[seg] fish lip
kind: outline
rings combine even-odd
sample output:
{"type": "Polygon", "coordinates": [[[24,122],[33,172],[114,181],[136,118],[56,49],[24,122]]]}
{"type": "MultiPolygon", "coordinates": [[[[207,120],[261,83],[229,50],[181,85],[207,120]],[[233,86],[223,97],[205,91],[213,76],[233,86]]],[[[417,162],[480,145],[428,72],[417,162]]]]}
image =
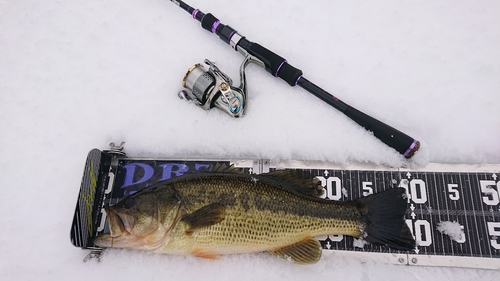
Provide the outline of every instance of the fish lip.
{"type": "Polygon", "coordinates": [[[124,247],[123,242],[129,241],[130,243],[130,238],[134,236],[131,233],[135,220],[133,216],[127,213],[120,212],[109,206],[103,208],[106,213],[107,217],[106,217],[109,229],[109,233],[103,233],[97,236],[94,241],[94,244],[101,247],[106,247],[110,248],[117,247],[124,247]]]}
{"type": "Polygon", "coordinates": [[[121,213],[115,212],[117,216],[121,221],[121,223],[124,227],[126,232],[131,233],[133,227],[135,223],[135,220],[133,216],[129,214],[125,213],[121,213]]]}
{"type": "MultiPolygon", "coordinates": [[[[140,229],[132,230],[136,221],[134,216],[120,208],[104,207],[107,217],[110,232],[101,234],[94,239],[94,244],[100,247],[111,248],[127,248],[140,249],[154,251],[160,247],[167,240],[180,219],[181,213],[180,208],[181,202],[178,202],[175,208],[174,218],[172,223],[169,227],[158,226],[158,229],[153,230],[153,233],[145,234],[141,233],[140,229]],[[151,234],[155,235],[153,239],[146,237],[151,234]],[[161,236],[156,231],[164,231],[161,236]]],[[[155,220],[159,214],[159,209],[155,215],[155,220]]]]}
{"type": "Polygon", "coordinates": [[[116,237],[122,235],[123,231],[130,233],[135,223],[135,220],[133,216],[127,213],[117,211],[113,208],[108,206],[104,208],[106,213],[111,237],[116,237]],[[117,228],[119,229],[119,233],[116,233],[117,228]]]}
{"type": "Polygon", "coordinates": [[[121,220],[113,209],[109,207],[105,207],[104,209],[106,213],[108,222],[109,232],[110,237],[117,237],[121,235],[124,229],[124,228],[123,224],[121,220]],[[118,234],[116,230],[116,226],[118,226],[119,233],[118,234]]]}

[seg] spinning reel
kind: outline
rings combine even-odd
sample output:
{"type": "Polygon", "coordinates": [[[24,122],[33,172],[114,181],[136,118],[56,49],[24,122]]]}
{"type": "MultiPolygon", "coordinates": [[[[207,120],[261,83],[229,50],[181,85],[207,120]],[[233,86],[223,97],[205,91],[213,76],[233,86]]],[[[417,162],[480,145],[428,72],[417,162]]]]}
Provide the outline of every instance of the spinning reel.
{"type": "Polygon", "coordinates": [[[196,64],[189,68],[182,81],[182,86],[185,88],[179,92],[179,97],[188,101],[194,102],[198,106],[206,110],[216,107],[222,110],[233,117],[238,118],[243,116],[246,108],[247,98],[246,76],[245,71],[247,64],[254,62],[262,66],[263,62],[248,54],[240,67],[240,85],[237,87],[233,86],[233,82],[231,78],[220,70],[215,64],[207,59],[204,61],[209,67],[208,71],[201,63],[196,64]]]}

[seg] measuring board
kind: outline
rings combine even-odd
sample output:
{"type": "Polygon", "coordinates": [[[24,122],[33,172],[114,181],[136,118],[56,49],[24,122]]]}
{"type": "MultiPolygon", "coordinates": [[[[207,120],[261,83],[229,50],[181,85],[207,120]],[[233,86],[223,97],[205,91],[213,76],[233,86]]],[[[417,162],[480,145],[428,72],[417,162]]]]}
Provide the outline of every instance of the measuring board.
{"type": "Polygon", "coordinates": [[[158,182],[185,174],[203,170],[215,164],[233,165],[248,173],[263,173],[278,169],[294,169],[303,170],[306,174],[319,179],[325,191],[322,197],[327,200],[350,201],[391,188],[402,187],[406,189],[408,204],[406,221],[418,245],[414,250],[407,252],[391,249],[385,246],[373,245],[350,236],[336,235],[317,237],[324,250],[323,254],[331,254],[353,256],[363,260],[373,260],[398,264],[436,266],[447,266],[500,269],[500,182],[498,178],[500,174],[500,165],[474,165],[432,164],[418,170],[410,170],[351,165],[347,167],[339,167],[330,163],[307,161],[271,162],[267,160],[225,159],[161,159],[131,158],[118,151],[103,151],[95,149],[89,152],[79,193],[70,236],[73,245],[96,252],[103,250],[93,244],[94,238],[101,233],[109,231],[106,222],[106,214],[103,207],[109,204],[115,204],[123,198],[158,182]]]}

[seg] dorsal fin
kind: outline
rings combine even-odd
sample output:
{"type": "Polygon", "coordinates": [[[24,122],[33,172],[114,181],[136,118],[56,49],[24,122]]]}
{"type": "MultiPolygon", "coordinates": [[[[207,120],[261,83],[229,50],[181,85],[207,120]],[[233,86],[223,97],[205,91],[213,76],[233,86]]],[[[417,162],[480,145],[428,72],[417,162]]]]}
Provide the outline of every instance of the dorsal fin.
{"type": "Polygon", "coordinates": [[[210,166],[205,172],[208,173],[215,173],[234,174],[245,175],[254,179],[262,180],[273,185],[278,186],[289,191],[299,194],[312,197],[319,197],[323,194],[324,190],[320,183],[320,181],[315,177],[311,179],[311,175],[307,171],[297,170],[277,170],[267,173],[256,175],[249,175],[233,165],[228,166],[223,163],[219,163],[210,166]]]}
{"type": "Polygon", "coordinates": [[[311,179],[311,177],[309,173],[299,170],[277,170],[264,174],[257,175],[258,177],[268,181],[272,181],[273,184],[278,185],[290,191],[304,195],[308,196],[317,197],[321,196],[324,192],[323,188],[320,184],[320,181],[316,178],[311,179]]]}
{"type": "Polygon", "coordinates": [[[214,165],[211,165],[206,171],[206,172],[211,173],[222,173],[241,174],[245,174],[241,170],[235,167],[231,164],[232,165],[228,166],[224,163],[218,163],[214,165]]]}

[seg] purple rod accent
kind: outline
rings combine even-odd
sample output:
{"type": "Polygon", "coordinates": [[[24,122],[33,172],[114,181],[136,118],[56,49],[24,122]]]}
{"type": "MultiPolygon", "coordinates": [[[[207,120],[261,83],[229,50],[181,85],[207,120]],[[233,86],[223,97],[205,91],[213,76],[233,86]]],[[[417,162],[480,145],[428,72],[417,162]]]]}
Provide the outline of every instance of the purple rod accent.
{"type": "Polygon", "coordinates": [[[408,155],[415,147],[418,141],[416,140],[414,140],[410,147],[408,149],[404,154],[405,157],[408,156],[408,155]]]}
{"type": "Polygon", "coordinates": [[[215,33],[216,29],[220,23],[220,21],[218,20],[214,22],[212,26],[211,31],[213,33],[215,33]]]}
{"type": "Polygon", "coordinates": [[[196,15],[198,11],[199,13],[199,9],[195,9],[192,13],[193,20],[194,19],[196,19],[196,15]]]}
{"type": "Polygon", "coordinates": [[[297,84],[302,77],[302,75],[300,75],[297,79],[295,83],[296,86],[297,84]]]}
{"type": "Polygon", "coordinates": [[[274,75],[276,78],[277,76],[279,71],[283,65],[283,64],[287,62],[287,60],[284,60],[280,65],[277,70],[275,74],[274,75]]]}
{"type": "Polygon", "coordinates": [[[227,43],[230,44],[230,43],[232,36],[237,32],[235,31],[234,31],[229,35],[227,43]]]}

